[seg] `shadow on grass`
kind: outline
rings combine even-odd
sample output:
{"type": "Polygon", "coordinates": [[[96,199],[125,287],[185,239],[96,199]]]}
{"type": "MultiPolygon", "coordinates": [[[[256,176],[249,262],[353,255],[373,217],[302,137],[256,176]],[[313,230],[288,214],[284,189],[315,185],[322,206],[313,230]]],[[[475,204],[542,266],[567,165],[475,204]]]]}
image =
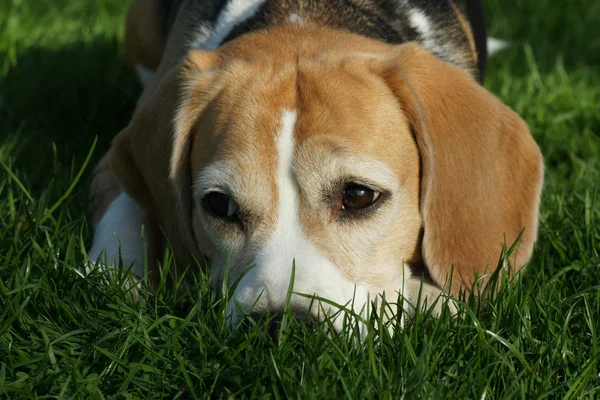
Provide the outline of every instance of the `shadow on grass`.
{"type": "MultiPolygon", "coordinates": [[[[0,152],[10,150],[10,155],[4,160],[11,160],[13,169],[21,177],[25,177],[28,187],[35,191],[40,190],[47,180],[49,171],[59,164],[67,167],[58,169],[69,173],[71,163],[78,167],[83,161],[97,135],[99,140],[86,176],[109,146],[113,136],[121,130],[128,122],[140,90],[121,55],[119,43],[115,40],[86,43],[77,42],[68,47],[51,50],[33,47],[18,55],[0,82],[0,152]],[[58,149],[54,158],[53,144],[58,149]]],[[[7,65],[7,54],[0,54],[0,65],[7,65]]]]}

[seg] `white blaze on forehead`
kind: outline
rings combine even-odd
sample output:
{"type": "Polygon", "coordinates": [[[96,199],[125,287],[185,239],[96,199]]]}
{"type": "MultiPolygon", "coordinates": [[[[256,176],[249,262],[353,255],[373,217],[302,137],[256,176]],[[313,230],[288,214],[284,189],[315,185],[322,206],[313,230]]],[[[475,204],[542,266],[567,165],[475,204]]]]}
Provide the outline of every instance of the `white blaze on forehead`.
{"type": "Polygon", "coordinates": [[[291,267],[297,252],[298,241],[303,235],[299,216],[298,195],[297,184],[292,170],[294,151],[294,131],[297,115],[296,111],[283,110],[281,124],[276,140],[277,152],[277,175],[276,179],[278,199],[276,226],[271,238],[256,257],[256,262],[263,267],[265,273],[263,277],[270,295],[280,297],[282,290],[284,298],[287,292],[287,288],[291,275],[291,267]]]}
{"type": "Polygon", "coordinates": [[[278,220],[276,233],[287,234],[298,233],[294,231],[299,228],[298,202],[297,199],[297,184],[294,177],[292,168],[294,152],[294,131],[297,115],[296,111],[292,111],[284,110],[282,118],[281,129],[277,138],[278,166],[277,172],[278,194],[278,220]],[[288,225],[290,222],[298,222],[293,226],[288,225]]]}
{"type": "MultiPolygon", "coordinates": [[[[241,279],[228,309],[235,327],[238,321],[235,303],[239,304],[243,311],[249,311],[252,306],[255,311],[280,311],[284,308],[291,278],[293,261],[295,261],[294,292],[323,297],[343,306],[353,307],[348,303],[354,301],[354,310],[358,312],[368,303],[369,291],[367,287],[350,281],[343,276],[339,269],[324,256],[319,251],[304,235],[300,218],[299,199],[299,192],[293,169],[295,148],[294,131],[297,115],[296,111],[283,110],[280,128],[276,137],[277,159],[277,173],[276,177],[277,195],[276,224],[269,240],[252,253],[254,267],[241,279]]],[[[297,309],[304,310],[311,301],[307,298],[294,294],[291,298],[291,306],[297,309]]],[[[337,318],[335,324],[339,329],[344,318],[337,318]]],[[[327,311],[331,307],[325,303],[321,306],[327,311]]],[[[315,302],[313,311],[319,311],[319,306],[315,302]]],[[[339,310],[332,308],[333,314],[339,310]]]]}

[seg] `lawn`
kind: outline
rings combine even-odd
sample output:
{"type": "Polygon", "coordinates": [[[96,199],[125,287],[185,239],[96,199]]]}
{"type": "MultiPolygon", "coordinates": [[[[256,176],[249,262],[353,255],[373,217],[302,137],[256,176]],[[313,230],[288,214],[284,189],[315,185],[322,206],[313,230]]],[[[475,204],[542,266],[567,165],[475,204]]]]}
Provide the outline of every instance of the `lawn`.
{"type": "Polygon", "coordinates": [[[127,124],[140,90],[125,64],[121,49],[124,0],[0,0],[0,398],[122,398],[271,397],[352,398],[600,398],[600,0],[485,0],[490,34],[512,42],[512,47],[489,60],[486,86],[526,120],[544,155],[546,168],[538,244],[525,273],[483,306],[476,301],[466,302],[455,319],[445,313],[437,320],[425,312],[417,314],[405,329],[397,329],[393,336],[371,323],[367,339],[359,346],[352,338],[352,331],[328,335],[321,326],[311,329],[291,323],[281,331],[278,345],[272,341],[263,322],[233,334],[227,327],[222,299],[212,293],[206,274],[196,265],[194,284],[187,294],[176,298],[162,283],[136,303],[122,283],[126,270],[106,283],[102,276],[83,278],[77,271],[92,237],[86,218],[86,191],[92,168],[109,146],[112,136],[127,124]]]}

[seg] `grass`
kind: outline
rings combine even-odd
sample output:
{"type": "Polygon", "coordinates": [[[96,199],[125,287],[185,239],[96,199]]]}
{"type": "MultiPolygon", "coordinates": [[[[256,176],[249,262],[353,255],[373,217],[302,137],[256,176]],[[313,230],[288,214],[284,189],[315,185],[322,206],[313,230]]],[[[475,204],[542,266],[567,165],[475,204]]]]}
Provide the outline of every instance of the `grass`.
{"type": "Polygon", "coordinates": [[[490,60],[486,86],[527,120],[545,156],[546,180],[541,209],[539,242],[523,277],[504,287],[486,308],[472,301],[456,319],[444,313],[438,320],[419,312],[407,328],[390,335],[371,324],[364,347],[351,341],[351,331],[329,336],[320,327],[310,329],[293,323],[281,332],[278,345],[270,339],[263,321],[234,335],[226,326],[222,301],[212,292],[206,275],[198,267],[194,285],[186,295],[176,298],[163,284],[137,303],[123,286],[124,271],[105,284],[102,276],[85,279],[77,272],[92,234],[85,219],[86,191],[91,168],[107,148],[113,135],[126,125],[140,90],[124,63],[121,46],[125,3],[121,0],[0,0],[0,396],[7,398],[107,398],[286,397],[337,398],[597,398],[600,394],[600,99],[600,3],[583,0],[485,0],[490,33],[513,42],[513,46],[490,60]]]}

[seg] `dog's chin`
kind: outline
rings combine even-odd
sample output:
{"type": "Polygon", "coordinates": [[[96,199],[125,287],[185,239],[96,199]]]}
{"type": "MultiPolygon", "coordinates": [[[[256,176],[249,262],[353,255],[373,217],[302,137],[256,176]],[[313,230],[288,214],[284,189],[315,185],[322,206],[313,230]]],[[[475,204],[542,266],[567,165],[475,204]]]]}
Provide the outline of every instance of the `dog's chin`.
{"type": "Polygon", "coordinates": [[[456,316],[458,308],[454,300],[447,297],[440,297],[431,304],[424,302],[418,305],[400,296],[393,301],[386,301],[382,294],[366,305],[358,312],[352,310],[352,305],[341,307],[332,306],[329,302],[323,302],[323,298],[315,299],[313,311],[305,312],[299,312],[293,308],[288,308],[278,312],[269,310],[254,311],[242,309],[235,298],[229,301],[227,309],[227,320],[233,332],[237,334],[251,329],[255,329],[261,324],[265,324],[267,332],[277,345],[281,337],[280,330],[287,326],[294,325],[304,326],[313,333],[313,329],[320,330],[331,338],[338,338],[352,342],[357,346],[362,346],[369,342],[374,342],[376,346],[382,341],[382,335],[392,338],[409,324],[417,308],[435,318],[441,314],[443,307],[447,306],[451,317],[456,316]]]}
{"type": "MultiPolygon", "coordinates": [[[[413,301],[403,298],[400,292],[402,285],[396,290],[382,291],[374,294],[366,291],[364,286],[355,285],[352,295],[346,299],[336,301],[336,295],[322,292],[307,293],[291,284],[280,293],[283,302],[275,302],[276,295],[267,290],[264,285],[249,286],[242,277],[227,304],[227,318],[231,328],[236,332],[248,326],[248,318],[252,321],[265,320],[270,332],[277,331],[277,321],[282,319],[284,315],[295,320],[302,325],[319,326],[329,334],[341,334],[345,337],[352,337],[362,340],[367,338],[370,326],[379,331],[381,323],[390,335],[405,326],[406,317],[413,314],[416,306],[413,301]]],[[[436,316],[441,310],[443,298],[432,312],[436,316]]]]}
{"type": "MultiPolygon", "coordinates": [[[[301,267],[294,267],[295,280],[291,282],[291,268],[288,272],[288,279],[270,283],[260,278],[264,276],[259,265],[254,265],[252,269],[247,270],[243,276],[230,277],[230,297],[227,304],[227,320],[234,333],[254,328],[261,321],[266,324],[269,333],[277,343],[281,326],[281,321],[294,319],[297,324],[323,329],[328,335],[340,335],[345,338],[356,339],[358,343],[377,335],[382,328],[392,337],[398,330],[403,329],[418,310],[434,317],[438,317],[446,305],[452,317],[457,314],[458,306],[450,297],[443,295],[440,289],[423,279],[415,280],[412,274],[405,281],[400,277],[398,282],[379,289],[359,284],[351,284],[338,277],[333,280],[310,279],[310,285],[306,285],[307,280],[301,267]],[[341,287],[340,282],[349,284],[347,288],[341,287]],[[322,289],[327,285],[331,288],[328,292],[322,289]],[[347,297],[343,297],[346,288],[347,297]],[[232,287],[234,281],[236,286],[232,287]]],[[[316,268],[324,273],[327,265],[316,268]]]]}
{"type": "MultiPolygon", "coordinates": [[[[279,315],[290,311],[294,317],[304,320],[309,319],[313,321],[327,321],[337,330],[342,330],[344,319],[348,317],[363,319],[367,318],[369,305],[380,297],[378,291],[367,285],[352,282],[342,274],[339,268],[329,262],[319,262],[313,257],[309,259],[305,254],[287,267],[285,262],[270,264],[250,263],[251,267],[240,274],[236,268],[229,268],[232,274],[228,274],[229,287],[232,294],[228,304],[228,314],[232,327],[236,328],[245,315],[254,314],[279,315]]],[[[402,285],[400,281],[389,294],[395,300],[402,285]]]]}
{"type": "MultiPolygon", "coordinates": [[[[310,328],[323,329],[328,335],[341,334],[361,340],[367,337],[369,315],[373,312],[373,306],[367,312],[367,304],[364,304],[362,310],[358,312],[352,311],[352,305],[333,305],[326,298],[315,296],[310,300],[308,295],[302,294],[295,294],[291,297],[299,296],[310,301],[312,305],[309,309],[296,307],[291,305],[276,309],[270,309],[244,308],[235,297],[229,301],[227,309],[227,319],[231,329],[235,332],[239,332],[245,329],[252,329],[256,323],[264,322],[267,326],[270,336],[277,342],[280,330],[283,326],[282,321],[287,320],[289,324],[298,324],[310,328]]],[[[388,311],[386,321],[390,319],[388,311]]],[[[390,327],[394,324],[386,324],[390,327]]]]}

